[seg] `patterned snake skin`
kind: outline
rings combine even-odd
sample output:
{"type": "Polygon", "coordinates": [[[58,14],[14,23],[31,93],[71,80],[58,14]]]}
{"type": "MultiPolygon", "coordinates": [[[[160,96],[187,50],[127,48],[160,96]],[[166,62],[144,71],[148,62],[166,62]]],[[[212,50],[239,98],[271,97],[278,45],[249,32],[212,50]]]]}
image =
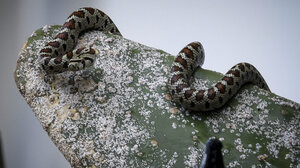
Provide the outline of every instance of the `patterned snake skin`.
{"type": "Polygon", "coordinates": [[[169,88],[171,92],[172,97],[175,102],[180,104],[184,107],[196,111],[208,111],[219,108],[225,104],[232,96],[236,94],[241,87],[246,83],[252,83],[264,89],[269,91],[269,88],[262,76],[254,66],[248,63],[240,63],[232,67],[224,76],[224,77],[210,88],[205,90],[197,90],[191,87],[189,81],[194,71],[197,67],[201,67],[204,61],[204,51],[202,45],[198,42],[194,42],[189,44],[181,50],[175,59],[172,65],[169,83],[169,88]]]}
{"type": "Polygon", "coordinates": [[[75,71],[83,69],[88,66],[92,65],[95,59],[96,50],[90,47],[85,47],[73,50],[78,41],[78,37],[83,33],[90,30],[96,30],[110,32],[117,35],[121,35],[118,29],[110,18],[104,13],[98,9],[86,7],[73,12],[67,19],[63,25],[61,29],[54,39],[48,42],[40,51],[40,64],[43,69],[48,73],[59,73],[70,70],[71,71],[75,71]]]}

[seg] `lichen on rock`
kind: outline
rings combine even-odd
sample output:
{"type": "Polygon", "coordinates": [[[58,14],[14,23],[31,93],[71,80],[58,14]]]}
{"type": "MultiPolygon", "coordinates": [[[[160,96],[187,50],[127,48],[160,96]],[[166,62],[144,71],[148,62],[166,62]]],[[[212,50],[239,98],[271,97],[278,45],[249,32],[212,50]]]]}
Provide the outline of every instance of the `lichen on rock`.
{"type": "MultiPolygon", "coordinates": [[[[246,85],[225,107],[209,113],[200,113],[185,111],[171,102],[171,97],[168,92],[167,85],[169,74],[169,69],[174,57],[160,50],[145,46],[116,35],[95,31],[89,32],[80,37],[77,48],[87,45],[91,45],[99,51],[93,66],[77,72],[66,72],[54,75],[45,74],[38,66],[38,52],[49,39],[59,30],[60,26],[47,26],[34,32],[25,44],[19,55],[15,72],[15,79],[19,90],[49,136],[73,167],[188,167],[194,167],[200,164],[204,150],[204,144],[208,138],[213,137],[219,138],[223,143],[224,160],[227,167],[245,166],[246,167],[274,165],[295,167],[300,165],[300,142],[299,137],[300,105],[252,85],[246,85]],[[268,156],[263,159],[259,156],[268,156]]],[[[199,69],[195,74],[194,87],[206,88],[210,86],[220,78],[220,73],[199,69]]]]}

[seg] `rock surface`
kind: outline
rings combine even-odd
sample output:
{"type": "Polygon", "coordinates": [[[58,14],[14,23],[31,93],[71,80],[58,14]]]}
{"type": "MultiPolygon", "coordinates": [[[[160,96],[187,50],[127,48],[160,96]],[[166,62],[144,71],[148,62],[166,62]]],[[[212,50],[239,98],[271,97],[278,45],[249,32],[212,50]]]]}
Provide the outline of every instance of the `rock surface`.
{"type": "MultiPolygon", "coordinates": [[[[208,138],[215,137],[222,141],[223,147],[224,160],[226,167],[257,167],[264,166],[295,167],[300,166],[300,105],[296,103],[251,85],[244,86],[240,91],[224,108],[208,113],[200,113],[185,111],[173,104],[167,88],[168,72],[174,57],[165,52],[136,43],[118,36],[95,31],[86,33],[81,37],[77,46],[91,45],[99,51],[97,59],[94,66],[78,72],[67,72],[55,75],[47,75],[38,67],[38,53],[42,46],[59,30],[60,26],[47,26],[34,32],[25,44],[19,55],[15,72],[15,80],[20,92],[49,136],[73,167],[192,167],[199,166],[204,152],[204,145],[208,138]]],[[[221,74],[200,68],[195,74],[194,84],[196,88],[208,88],[221,77],[221,74]]]]}

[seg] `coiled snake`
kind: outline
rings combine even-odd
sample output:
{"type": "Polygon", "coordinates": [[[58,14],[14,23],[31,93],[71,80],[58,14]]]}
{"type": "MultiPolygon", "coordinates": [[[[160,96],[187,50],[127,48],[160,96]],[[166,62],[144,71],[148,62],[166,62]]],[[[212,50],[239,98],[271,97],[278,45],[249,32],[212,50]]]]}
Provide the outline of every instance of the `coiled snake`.
{"type": "MultiPolygon", "coordinates": [[[[205,90],[197,90],[190,87],[189,79],[190,79],[195,69],[203,64],[204,60],[204,51],[202,45],[198,42],[194,42],[189,44],[180,51],[172,65],[170,74],[169,87],[173,100],[186,108],[198,111],[209,111],[221,107],[240,89],[243,84],[250,82],[264,89],[269,90],[269,89],[265,81],[255,67],[247,63],[240,63],[231,68],[224,76],[222,79],[210,88],[205,90]]],[[[90,47],[85,47],[73,50],[78,40],[78,37],[84,32],[91,30],[96,30],[110,32],[122,36],[118,29],[111,19],[106,14],[99,10],[94,8],[81,8],[78,10],[73,12],[67,19],[58,33],[53,40],[49,41],[40,51],[40,66],[48,73],[59,73],[70,70],[71,71],[75,71],[83,69],[88,66],[92,65],[95,59],[96,50],[90,47]]]]}
{"type": "Polygon", "coordinates": [[[96,50],[90,47],[85,47],[73,50],[78,40],[78,37],[83,33],[90,30],[97,30],[101,31],[110,32],[117,35],[121,35],[121,34],[111,19],[103,12],[97,9],[93,8],[85,7],[73,12],[67,19],[58,33],[53,40],[49,41],[40,51],[40,58],[41,56],[40,64],[43,69],[48,73],[59,73],[70,70],[75,71],[83,69],[88,66],[92,65],[95,59],[96,50]]]}

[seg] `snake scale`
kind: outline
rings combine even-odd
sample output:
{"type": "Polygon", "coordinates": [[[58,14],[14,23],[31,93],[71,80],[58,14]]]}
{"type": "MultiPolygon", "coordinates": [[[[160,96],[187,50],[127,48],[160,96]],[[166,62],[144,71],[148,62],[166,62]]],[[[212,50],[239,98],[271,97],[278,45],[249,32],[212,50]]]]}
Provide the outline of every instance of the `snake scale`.
{"type": "MultiPolygon", "coordinates": [[[[264,89],[269,90],[268,86],[262,76],[254,66],[248,63],[240,63],[232,67],[224,76],[224,77],[210,88],[202,90],[197,90],[191,87],[189,81],[197,67],[201,67],[204,61],[204,51],[200,42],[192,42],[182,49],[176,57],[172,65],[170,73],[169,86],[173,101],[180,104],[186,108],[197,111],[208,111],[219,108],[225,104],[245,83],[252,83],[264,89]]],[[[121,36],[121,34],[116,26],[110,18],[103,12],[98,9],[86,7],[73,12],[67,19],[54,39],[49,41],[45,45],[40,51],[40,66],[48,73],[60,73],[66,71],[75,71],[83,69],[88,66],[92,65],[96,56],[96,50],[90,47],[84,47],[74,50],[80,35],[86,31],[95,30],[104,31],[121,36]]]]}

